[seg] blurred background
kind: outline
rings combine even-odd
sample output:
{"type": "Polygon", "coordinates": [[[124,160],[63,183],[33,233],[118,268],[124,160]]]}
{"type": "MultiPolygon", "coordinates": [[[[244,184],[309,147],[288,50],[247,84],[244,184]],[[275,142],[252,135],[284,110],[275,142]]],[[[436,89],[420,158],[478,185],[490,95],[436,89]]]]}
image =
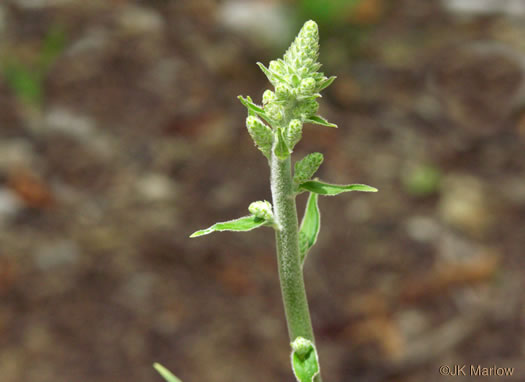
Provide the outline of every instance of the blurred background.
{"type": "MultiPolygon", "coordinates": [[[[381,189],[377,194],[352,193],[320,200],[323,224],[320,237],[305,266],[305,277],[325,381],[442,381],[438,369],[441,364],[515,367],[514,380],[525,380],[525,230],[525,0],[325,0],[253,1],[3,0],[0,4],[0,374],[1,382],[161,381],[150,365],[161,361],[185,382],[290,381],[289,348],[277,276],[273,231],[262,229],[243,234],[223,233],[190,240],[188,235],[215,222],[243,216],[252,200],[270,199],[268,166],[243,127],[246,112],[235,96],[250,95],[258,102],[268,82],[254,63],[280,57],[304,21],[311,18],[320,23],[323,71],[339,78],[323,95],[321,114],[340,126],[338,130],[307,125],[294,158],[316,150],[326,155],[319,177],[334,183],[366,183],[381,189]]],[[[297,200],[301,216],[305,201],[304,194],[297,200]]]]}

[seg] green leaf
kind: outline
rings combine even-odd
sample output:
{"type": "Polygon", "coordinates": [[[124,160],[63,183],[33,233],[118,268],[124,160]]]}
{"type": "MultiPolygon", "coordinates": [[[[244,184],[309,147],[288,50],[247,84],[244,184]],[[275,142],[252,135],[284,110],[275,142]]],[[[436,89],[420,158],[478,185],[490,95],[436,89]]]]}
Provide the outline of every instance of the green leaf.
{"type": "Polygon", "coordinates": [[[19,62],[17,59],[12,59],[2,64],[2,73],[5,80],[20,100],[30,105],[38,105],[41,103],[43,96],[43,79],[40,72],[33,70],[19,62]]]}
{"type": "MultiPolygon", "coordinates": [[[[248,108],[247,111],[248,111],[248,115],[250,116],[257,117],[257,113],[252,110],[253,109],[248,108]]],[[[256,106],[253,102],[252,98],[249,95],[248,97],[247,95],[246,100],[249,102],[255,105],[256,106]]]]}
{"type": "Polygon", "coordinates": [[[40,60],[39,64],[42,71],[46,72],[49,68],[56,60],[59,55],[64,51],[66,44],[66,34],[64,28],[60,25],[53,25],[48,32],[44,40],[39,60],[40,60]]]}
{"type": "Polygon", "coordinates": [[[315,346],[311,341],[301,337],[297,337],[291,345],[292,349],[291,358],[292,368],[295,376],[298,382],[312,382],[319,373],[320,369],[319,366],[318,355],[315,346]]]}
{"type": "Polygon", "coordinates": [[[243,232],[250,231],[263,225],[267,222],[264,219],[258,218],[252,215],[251,216],[247,216],[237,219],[224,222],[217,223],[206,229],[200,230],[193,233],[190,238],[202,236],[216,231],[220,232],[222,231],[226,231],[243,232]]]}
{"type": "Polygon", "coordinates": [[[310,116],[303,121],[306,123],[311,123],[320,125],[324,126],[337,128],[338,126],[334,124],[329,122],[324,118],[320,116],[310,116]]]}
{"type": "Polygon", "coordinates": [[[251,110],[258,114],[260,113],[264,113],[264,111],[261,107],[257,105],[252,102],[250,97],[245,98],[241,96],[238,96],[238,98],[242,104],[250,110],[251,110]]]}
{"type": "Polygon", "coordinates": [[[291,83],[294,87],[298,87],[300,84],[300,78],[295,74],[294,73],[291,77],[291,83]]]}
{"type": "Polygon", "coordinates": [[[310,193],[306,206],[305,211],[299,232],[300,238],[300,243],[301,263],[303,264],[309,249],[316,243],[320,230],[320,211],[318,205],[318,194],[314,193],[310,193]]]}
{"type": "Polygon", "coordinates": [[[286,159],[290,154],[289,148],[288,147],[284,139],[281,128],[279,128],[277,134],[277,144],[275,145],[274,152],[277,157],[282,160],[286,159]]]}
{"type": "Polygon", "coordinates": [[[262,63],[258,62],[256,63],[266,76],[269,81],[274,85],[278,83],[285,83],[286,81],[279,75],[265,67],[262,63]]]}
{"type": "Polygon", "coordinates": [[[336,78],[336,76],[332,76],[332,77],[327,78],[320,83],[318,87],[318,91],[324,90],[326,88],[331,85],[336,78]]]}
{"type": "Polygon", "coordinates": [[[250,115],[254,115],[250,113],[253,113],[259,116],[264,119],[267,123],[271,124],[271,120],[262,107],[259,106],[252,102],[251,98],[249,97],[245,98],[241,96],[238,96],[238,98],[243,105],[247,108],[250,115]]]}
{"type": "Polygon", "coordinates": [[[317,194],[330,196],[337,195],[344,192],[354,191],[371,192],[375,192],[379,191],[375,188],[367,185],[361,184],[341,185],[331,184],[315,180],[311,180],[300,184],[298,189],[309,191],[317,194]]]}
{"type": "Polygon", "coordinates": [[[183,382],[175,376],[167,369],[165,367],[158,363],[154,363],[153,367],[154,367],[157,371],[166,381],[167,382],[183,382]]]}

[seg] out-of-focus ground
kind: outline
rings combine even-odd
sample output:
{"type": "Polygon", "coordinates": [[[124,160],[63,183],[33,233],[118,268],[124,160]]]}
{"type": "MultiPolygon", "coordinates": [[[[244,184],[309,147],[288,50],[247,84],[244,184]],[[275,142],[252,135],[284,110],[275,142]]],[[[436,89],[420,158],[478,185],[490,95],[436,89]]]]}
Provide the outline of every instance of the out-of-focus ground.
{"type": "MultiPolygon", "coordinates": [[[[525,106],[525,7],[522,1],[415,0],[305,1],[140,1],[8,0],[0,4],[0,382],[160,382],[150,364],[159,360],[186,382],[291,381],[289,349],[278,283],[272,231],[263,229],[243,234],[223,233],[190,240],[188,234],[217,222],[244,215],[251,200],[270,199],[267,164],[244,130],[245,111],[235,96],[250,95],[258,101],[268,83],[255,64],[281,55],[302,21],[312,17],[319,22],[322,36],[321,57],[326,74],[339,76],[322,100],[322,114],[340,126],[338,130],[307,125],[294,158],[319,150],[326,156],[319,177],[334,183],[366,183],[380,188],[379,194],[347,194],[321,200],[322,224],[320,238],[305,265],[305,277],[325,381],[441,381],[440,364],[515,367],[513,380],[525,381],[525,106]]],[[[484,381],[507,380],[501,377],[484,377],[484,381]]],[[[465,376],[462,380],[478,381],[481,377],[465,376]]]]}

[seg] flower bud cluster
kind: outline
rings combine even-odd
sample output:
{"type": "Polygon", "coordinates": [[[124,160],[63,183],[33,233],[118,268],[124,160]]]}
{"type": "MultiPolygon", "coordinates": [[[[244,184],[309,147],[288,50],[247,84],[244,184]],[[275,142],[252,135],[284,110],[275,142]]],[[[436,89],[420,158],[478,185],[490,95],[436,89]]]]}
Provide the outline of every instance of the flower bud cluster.
{"type": "MultiPolygon", "coordinates": [[[[317,24],[312,21],[307,21],[285,54],[283,58],[271,61],[267,70],[261,63],[261,67],[275,87],[275,93],[268,90],[263,94],[263,107],[269,118],[278,124],[291,119],[297,119],[301,122],[316,114],[319,106],[316,100],[318,93],[330,79],[325,77],[323,73],[317,72],[321,65],[317,63],[319,48],[319,36],[317,24]]],[[[290,138],[294,135],[293,143],[290,144],[291,148],[296,144],[295,137],[300,137],[300,131],[294,121],[295,131],[290,131],[288,126],[284,126],[285,137],[290,138]]]]}
{"type": "Polygon", "coordinates": [[[247,120],[248,129],[257,146],[269,159],[273,152],[278,158],[285,158],[289,155],[302,136],[302,126],[304,122],[329,125],[323,118],[317,115],[319,106],[316,99],[320,96],[319,92],[331,84],[335,77],[328,78],[318,71],[321,66],[318,62],[319,44],[319,36],[317,24],[313,21],[308,21],[304,25],[296,38],[282,58],[271,61],[268,68],[261,63],[257,63],[273,86],[274,90],[265,90],[262,99],[262,107],[254,104],[250,100],[242,99],[243,104],[248,108],[251,115],[257,115],[270,125],[271,129],[256,117],[252,117],[247,120]]]}
{"type": "Polygon", "coordinates": [[[304,24],[298,35],[284,56],[284,60],[287,64],[292,66],[295,70],[299,70],[304,64],[311,65],[317,61],[319,49],[319,34],[317,24],[313,21],[310,20],[304,24]]]}
{"type": "Polygon", "coordinates": [[[317,152],[309,154],[295,164],[294,178],[294,182],[301,183],[310,180],[315,173],[323,162],[324,158],[322,154],[317,152]]]}
{"type": "Polygon", "coordinates": [[[247,129],[255,144],[263,153],[263,154],[269,158],[273,142],[274,135],[272,129],[266,125],[258,118],[254,116],[247,116],[246,123],[247,129]]]}
{"type": "Polygon", "coordinates": [[[267,201],[257,201],[251,203],[248,208],[249,212],[256,217],[262,219],[269,221],[273,220],[273,216],[272,205],[267,201]]]}
{"type": "Polygon", "coordinates": [[[307,99],[300,102],[297,109],[297,113],[299,113],[299,115],[303,115],[307,117],[316,114],[319,108],[319,104],[314,100],[316,99],[307,99]]]}
{"type": "Polygon", "coordinates": [[[321,66],[317,61],[319,54],[319,36],[318,27],[315,22],[310,20],[306,22],[296,38],[284,55],[283,60],[279,60],[280,67],[284,67],[279,74],[293,83],[293,75],[297,76],[298,83],[294,84],[297,88],[297,95],[301,97],[309,97],[320,91],[324,82],[328,79],[323,73],[318,72],[321,66]]]}
{"type": "Polygon", "coordinates": [[[290,149],[293,149],[295,145],[299,142],[302,136],[302,131],[303,123],[298,119],[293,119],[289,124],[287,129],[286,132],[287,144],[290,149]]]}

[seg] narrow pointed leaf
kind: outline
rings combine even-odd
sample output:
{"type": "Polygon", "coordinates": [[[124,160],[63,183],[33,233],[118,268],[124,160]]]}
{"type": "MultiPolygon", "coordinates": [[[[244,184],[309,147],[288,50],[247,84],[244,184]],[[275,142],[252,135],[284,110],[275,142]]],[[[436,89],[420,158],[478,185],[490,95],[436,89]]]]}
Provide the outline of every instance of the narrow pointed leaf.
{"type": "Polygon", "coordinates": [[[263,118],[266,122],[270,123],[270,119],[262,107],[257,105],[253,103],[250,97],[245,98],[241,96],[238,96],[238,98],[243,105],[248,109],[248,114],[253,115],[252,113],[263,118]]]}
{"type": "Polygon", "coordinates": [[[292,346],[291,361],[294,374],[298,382],[312,382],[319,373],[320,368],[319,367],[318,355],[314,344],[309,340],[299,337],[298,336],[291,345],[292,346]]]}
{"type": "Polygon", "coordinates": [[[293,74],[291,78],[291,83],[294,87],[298,87],[300,83],[300,78],[295,74],[293,74]]]}
{"type": "Polygon", "coordinates": [[[336,78],[336,76],[332,76],[321,82],[321,83],[319,86],[318,91],[324,90],[326,88],[331,85],[336,78]]]}
{"type": "Polygon", "coordinates": [[[244,106],[253,111],[257,113],[264,113],[264,110],[259,106],[252,102],[250,97],[245,98],[241,96],[238,96],[239,99],[244,106]]]}
{"type": "Polygon", "coordinates": [[[39,64],[42,71],[46,71],[63,51],[65,47],[66,41],[66,34],[64,28],[60,25],[56,25],[50,29],[44,40],[41,52],[39,59],[39,64]]]}
{"type": "Polygon", "coordinates": [[[324,126],[337,128],[338,126],[334,124],[329,122],[324,118],[320,116],[311,116],[304,120],[305,123],[311,123],[320,125],[324,126]]]}
{"type": "Polygon", "coordinates": [[[327,183],[315,180],[311,180],[300,184],[298,189],[312,192],[321,195],[326,195],[330,196],[337,195],[344,192],[354,191],[371,192],[375,192],[379,191],[375,188],[367,185],[361,184],[342,185],[332,184],[327,183]]]}
{"type": "Polygon", "coordinates": [[[320,211],[318,205],[318,194],[314,193],[310,193],[306,206],[304,215],[301,224],[299,233],[300,243],[301,263],[303,264],[309,249],[316,243],[320,230],[320,211]]]}
{"type": "MultiPolygon", "coordinates": [[[[251,108],[247,107],[248,115],[251,116],[257,117],[258,114],[253,110],[251,108]]],[[[250,96],[247,96],[246,99],[247,102],[251,103],[255,106],[257,105],[255,104],[250,96]]],[[[245,106],[247,105],[242,104],[245,106]]]]}
{"type": "Polygon", "coordinates": [[[290,154],[289,148],[288,147],[285,141],[282,133],[282,129],[278,129],[277,138],[277,142],[274,149],[274,152],[277,157],[282,160],[286,159],[290,154]]]}
{"type": "Polygon", "coordinates": [[[167,369],[165,367],[158,363],[154,363],[153,367],[157,370],[157,371],[166,381],[167,382],[180,382],[182,381],[175,376],[167,369]]]}
{"type": "Polygon", "coordinates": [[[274,72],[271,71],[267,68],[261,63],[257,61],[257,64],[272,84],[281,83],[285,83],[286,81],[279,75],[274,72]]]}
{"type": "Polygon", "coordinates": [[[200,230],[193,233],[189,238],[197,237],[209,234],[216,231],[220,232],[223,231],[228,231],[243,232],[250,231],[263,225],[267,222],[264,219],[258,218],[252,215],[251,216],[247,216],[237,219],[229,221],[217,223],[206,229],[200,230]]]}

